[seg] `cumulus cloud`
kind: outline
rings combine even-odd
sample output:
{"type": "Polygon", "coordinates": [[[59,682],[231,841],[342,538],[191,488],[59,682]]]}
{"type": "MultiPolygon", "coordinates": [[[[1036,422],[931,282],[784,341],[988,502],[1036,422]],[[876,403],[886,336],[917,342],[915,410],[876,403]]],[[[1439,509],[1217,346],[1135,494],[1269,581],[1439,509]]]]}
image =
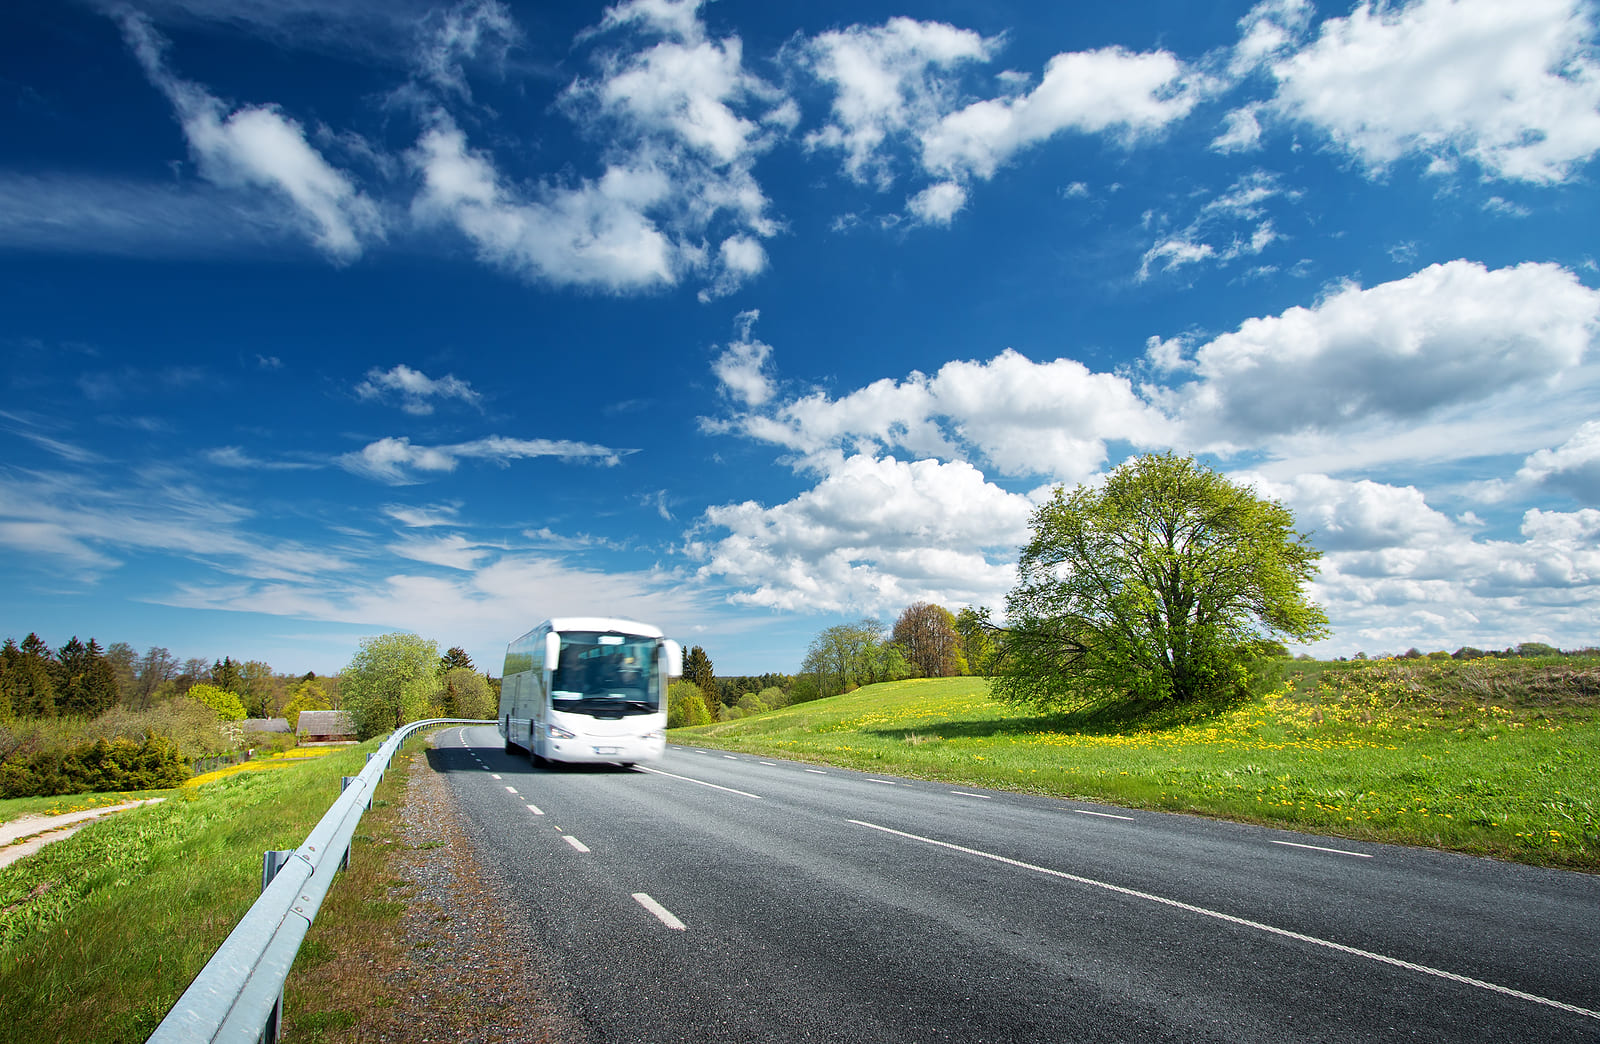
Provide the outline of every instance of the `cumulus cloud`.
{"type": "Polygon", "coordinates": [[[679,249],[646,213],[671,195],[671,180],[665,171],[646,161],[634,166],[611,166],[598,180],[581,180],[576,186],[542,185],[528,198],[500,176],[488,154],[469,150],[465,135],[441,112],[407,157],[423,179],[423,187],[413,204],[413,212],[421,221],[451,224],[475,244],[482,259],[529,279],[560,285],[587,286],[619,292],[672,284],[678,279],[679,249]]]}
{"type": "Polygon", "coordinates": [[[923,599],[948,604],[997,603],[1015,578],[1010,558],[1026,537],[1032,502],[988,483],[977,469],[966,463],[836,454],[817,464],[827,473],[816,486],[788,502],[769,508],[752,501],[708,508],[688,552],[704,560],[700,576],[729,582],[742,589],[732,597],[737,603],[782,609],[882,611],[923,599]]]}
{"type": "Polygon", "coordinates": [[[1570,271],[1553,264],[1529,263],[1493,271],[1476,263],[1454,260],[1366,290],[1350,284],[1331,293],[1314,307],[1293,307],[1280,315],[1253,319],[1201,346],[1193,356],[1195,380],[1174,391],[1154,392],[1157,399],[1184,421],[1196,444],[1256,445],[1274,434],[1347,429],[1374,421],[1422,418],[1443,407],[1482,402],[1516,385],[1544,385],[1581,362],[1600,325],[1600,293],[1583,286],[1570,271]]]}
{"type": "Polygon", "coordinates": [[[971,459],[988,462],[1006,476],[1040,475],[1076,482],[1096,472],[1106,460],[1107,440],[1123,440],[1141,445],[1161,444],[1167,436],[1165,418],[1139,398],[1127,377],[1093,372],[1075,360],[1059,359],[1039,364],[1009,349],[989,361],[951,361],[931,377],[915,372],[902,381],[883,379],[835,399],[819,391],[732,419],[724,427],[807,455],[835,449],[872,453],[900,449],[913,456],[950,460],[971,459]]]}
{"type": "Polygon", "coordinates": [[[1516,476],[1517,480],[1532,486],[1542,486],[1564,492],[1585,503],[1600,503],[1600,421],[1590,421],[1583,424],[1565,443],[1554,449],[1542,449],[1528,457],[1516,476]]]}
{"type": "Polygon", "coordinates": [[[1197,76],[1168,51],[1135,53],[1117,46],[1094,51],[1057,54],[1047,64],[1041,82],[1030,92],[1016,97],[981,100],[945,116],[922,136],[922,164],[931,172],[988,178],[1015,153],[1064,132],[1110,135],[1127,143],[1161,132],[1170,124],[1187,116],[1202,95],[1197,76]]]}
{"type": "Polygon", "coordinates": [[[333,167],[308,141],[304,127],[275,106],[247,106],[232,110],[199,84],[180,79],[168,69],[165,58],[166,42],[143,16],[128,11],[120,19],[125,36],[148,77],[173,105],[202,176],[223,188],[263,188],[290,201],[317,247],[331,258],[344,263],[358,258],[367,244],[383,237],[383,223],[376,204],[356,187],[349,175],[333,167]]]}
{"type": "Polygon", "coordinates": [[[411,211],[421,223],[455,228],[474,244],[483,260],[533,282],[628,293],[673,286],[692,276],[705,279],[702,301],[724,296],[767,269],[767,255],[760,242],[781,230],[753,173],[755,159],[790,131],[798,111],[782,91],[746,70],[740,38],[711,39],[698,18],[699,4],[652,1],[613,6],[583,41],[607,40],[609,47],[595,51],[596,74],[577,78],[561,94],[559,109],[601,147],[601,171],[590,177],[573,172],[525,185],[502,174],[489,150],[469,147],[466,134],[447,112],[436,108],[407,159],[423,182],[411,211]]]}
{"type": "Polygon", "coordinates": [[[954,74],[967,63],[988,61],[998,50],[1002,40],[944,24],[897,17],[880,26],[854,26],[822,33],[803,44],[797,52],[799,63],[817,79],[835,89],[830,122],[805,137],[806,148],[842,151],[845,173],[855,181],[886,189],[894,179],[887,146],[905,137],[918,135],[953,109],[957,95],[954,74]]]}
{"type": "Polygon", "coordinates": [[[455,399],[475,407],[480,404],[480,397],[468,383],[450,375],[435,380],[403,364],[398,364],[387,371],[376,368],[369,370],[366,379],[356,386],[356,395],[363,400],[383,400],[392,396],[398,397],[403,410],[411,415],[425,416],[434,412],[434,399],[455,399]]]}
{"type": "Polygon", "coordinates": [[[395,485],[404,485],[424,481],[430,476],[452,472],[462,460],[484,460],[504,467],[519,459],[551,457],[570,462],[592,462],[615,467],[626,452],[592,444],[565,440],[517,439],[500,436],[490,436],[465,443],[436,446],[415,445],[406,437],[387,437],[371,443],[359,451],[340,456],[338,464],[353,473],[395,485]]]}
{"type": "Polygon", "coordinates": [[[1278,89],[1270,106],[1281,116],[1316,126],[1373,170],[1381,170],[1407,154],[1431,160],[1431,169],[1447,171],[1465,159],[1493,178],[1544,183],[1563,182],[1600,149],[1600,63],[1596,63],[1590,5],[1577,0],[1416,0],[1403,6],[1361,2],[1348,17],[1326,19],[1312,44],[1285,52],[1283,44],[1304,20],[1259,19],[1241,43],[1240,60],[1268,59],[1278,89]]]}
{"type": "Polygon", "coordinates": [[[930,186],[907,200],[907,210],[921,221],[928,224],[949,225],[966,203],[967,192],[958,182],[944,181],[930,186]]]}
{"type": "Polygon", "coordinates": [[[737,318],[739,329],[738,339],[729,344],[713,364],[713,370],[724,393],[736,402],[748,408],[759,407],[765,404],[773,395],[773,382],[766,370],[771,346],[753,338],[751,334],[754,323],[759,317],[759,311],[752,310],[740,314],[737,318]]]}

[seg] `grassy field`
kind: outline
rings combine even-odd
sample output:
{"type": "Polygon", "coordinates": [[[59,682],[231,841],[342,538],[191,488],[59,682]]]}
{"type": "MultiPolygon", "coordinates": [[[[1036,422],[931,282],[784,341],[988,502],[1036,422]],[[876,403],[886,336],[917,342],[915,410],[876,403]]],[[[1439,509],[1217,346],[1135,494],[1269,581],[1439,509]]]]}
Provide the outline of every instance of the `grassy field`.
{"type": "MultiPolygon", "coordinates": [[[[165,802],[117,814],[0,871],[0,1035],[10,1042],[143,1041],[258,896],[263,851],[297,848],[340,792],[340,776],[358,774],[376,741],[310,758],[302,756],[272,771],[234,767],[175,790],[136,795],[104,795],[0,802],[0,819],[140,796],[166,796],[165,802]]],[[[381,802],[395,783],[387,777],[376,797],[381,802]]],[[[358,829],[355,863],[368,836],[358,829]]]]}
{"type": "Polygon", "coordinates": [[[1427,846],[1587,871],[1600,871],[1600,661],[1384,661],[1361,664],[1291,663],[1270,693],[1230,707],[1183,711],[1163,706],[1047,716],[990,700],[983,678],[932,679],[889,683],[740,720],[672,731],[672,741],[950,782],[1096,800],[1123,806],[1200,814],[1340,836],[1427,846]]]}

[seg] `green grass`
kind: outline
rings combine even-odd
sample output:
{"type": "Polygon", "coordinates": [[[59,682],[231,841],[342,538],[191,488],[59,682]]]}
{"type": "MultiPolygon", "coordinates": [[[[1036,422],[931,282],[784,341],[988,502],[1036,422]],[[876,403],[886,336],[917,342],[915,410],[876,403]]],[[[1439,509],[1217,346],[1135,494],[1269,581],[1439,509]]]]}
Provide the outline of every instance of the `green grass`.
{"type": "Polygon", "coordinates": [[[0,824],[29,815],[55,815],[80,811],[154,797],[163,797],[175,792],[168,790],[107,792],[61,796],[0,799],[0,824]]]}
{"type": "Polygon", "coordinates": [[[1193,813],[1332,835],[1435,847],[1593,872],[1600,864],[1600,663],[1376,661],[1368,665],[1290,664],[1281,685],[1266,695],[1223,708],[1124,707],[1074,714],[1043,715],[990,700],[983,678],[933,679],[888,683],[731,722],[672,731],[673,741],[955,783],[1101,801],[1129,807],[1193,813]]]}
{"type": "MultiPolygon", "coordinates": [[[[341,776],[358,774],[375,742],[273,771],[239,774],[201,787],[159,792],[166,802],[119,813],[0,871],[0,1025],[8,1042],[143,1041],[259,895],[262,853],[268,849],[296,849],[339,793],[341,776]]],[[[4,802],[0,815],[69,807],[76,801],[123,798],[121,794],[4,802]]]]}

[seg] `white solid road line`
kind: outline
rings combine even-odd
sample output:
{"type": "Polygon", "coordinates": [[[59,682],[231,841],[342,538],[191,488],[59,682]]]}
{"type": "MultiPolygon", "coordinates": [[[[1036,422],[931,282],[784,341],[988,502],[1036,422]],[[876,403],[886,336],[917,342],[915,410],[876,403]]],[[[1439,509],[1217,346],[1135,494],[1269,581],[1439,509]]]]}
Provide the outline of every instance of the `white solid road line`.
{"type": "Polygon", "coordinates": [[[563,834],[562,836],[565,841],[577,851],[583,853],[587,853],[591,851],[586,845],[571,835],[563,834]]]}
{"type": "Polygon", "coordinates": [[[1270,843],[1281,845],[1326,852],[1362,858],[1372,858],[1372,854],[1355,852],[1320,846],[1268,839],[1270,843]]]}
{"type": "Polygon", "coordinates": [[[1481,980],[1235,916],[1152,894],[1024,862],[1007,857],[858,820],[847,820],[851,823],[899,837],[979,857],[1023,869],[1205,916],[1228,923],[1299,941],[1396,967],[1401,968],[1600,1020],[1599,1012],[1481,980]]]}
{"type": "Polygon", "coordinates": [[[1074,809],[1075,812],[1086,815],[1129,821],[1134,821],[1132,817],[1102,813],[1079,809],[1074,809]]]}
{"type": "Polygon", "coordinates": [[[642,765],[636,766],[646,772],[693,783],[750,798],[760,800],[761,796],[743,791],[672,773],[642,765]]]}
{"type": "Polygon", "coordinates": [[[674,930],[686,930],[686,925],[647,893],[632,893],[632,898],[661,921],[667,927],[674,930]]]}
{"type": "Polygon", "coordinates": [[[533,815],[544,815],[544,812],[536,806],[531,804],[527,804],[526,807],[533,815]]]}

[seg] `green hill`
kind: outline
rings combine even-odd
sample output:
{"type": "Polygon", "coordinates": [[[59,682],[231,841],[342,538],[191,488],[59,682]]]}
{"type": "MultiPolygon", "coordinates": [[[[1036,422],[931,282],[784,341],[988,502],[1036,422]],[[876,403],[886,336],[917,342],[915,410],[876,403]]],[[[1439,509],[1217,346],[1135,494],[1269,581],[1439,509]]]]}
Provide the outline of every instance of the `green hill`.
{"type": "Polygon", "coordinates": [[[1367,664],[1294,664],[1292,676],[1266,696],[1212,712],[1161,706],[1050,716],[990,700],[986,679],[928,679],[887,683],[730,722],[672,731],[675,742],[934,780],[1263,823],[1323,834],[1430,846],[1592,871],[1600,869],[1600,663],[1377,661],[1367,664]]]}

